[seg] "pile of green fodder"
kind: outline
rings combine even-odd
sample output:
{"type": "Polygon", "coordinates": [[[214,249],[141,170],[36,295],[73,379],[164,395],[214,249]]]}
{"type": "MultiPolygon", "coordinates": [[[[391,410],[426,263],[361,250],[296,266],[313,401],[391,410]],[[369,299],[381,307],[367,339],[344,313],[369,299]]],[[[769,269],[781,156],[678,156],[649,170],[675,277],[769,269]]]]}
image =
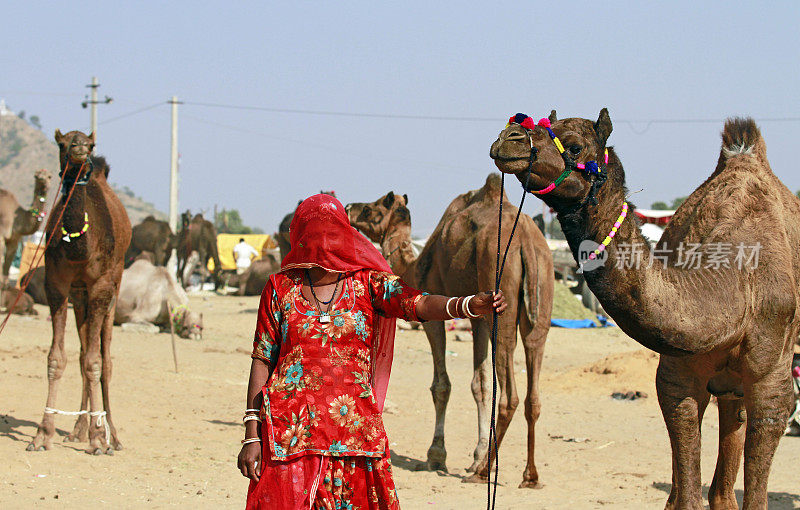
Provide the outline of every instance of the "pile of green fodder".
{"type": "Polygon", "coordinates": [[[560,281],[556,281],[554,288],[554,300],[553,305],[552,318],[557,319],[569,319],[574,320],[589,319],[596,320],[595,314],[589,309],[583,306],[579,295],[573,294],[572,290],[566,285],[560,281]]]}

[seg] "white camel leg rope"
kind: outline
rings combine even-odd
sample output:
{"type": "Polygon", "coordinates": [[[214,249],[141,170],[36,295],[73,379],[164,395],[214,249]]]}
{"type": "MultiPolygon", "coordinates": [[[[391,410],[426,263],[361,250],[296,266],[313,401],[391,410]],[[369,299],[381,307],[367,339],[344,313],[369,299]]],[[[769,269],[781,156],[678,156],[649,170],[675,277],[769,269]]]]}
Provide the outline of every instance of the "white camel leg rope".
{"type": "Polygon", "coordinates": [[[79,416],[87,414],[92,417],[97,417],[96,427],[104,426],[106,442],[110,445],[110,428],[106,419],[107,413],[106,411],[100,411],[90,412],[86,410],[74,411],[65,411],[49,407],[45,407],[44,414],[53,414],[71,416],[79,416]]]}

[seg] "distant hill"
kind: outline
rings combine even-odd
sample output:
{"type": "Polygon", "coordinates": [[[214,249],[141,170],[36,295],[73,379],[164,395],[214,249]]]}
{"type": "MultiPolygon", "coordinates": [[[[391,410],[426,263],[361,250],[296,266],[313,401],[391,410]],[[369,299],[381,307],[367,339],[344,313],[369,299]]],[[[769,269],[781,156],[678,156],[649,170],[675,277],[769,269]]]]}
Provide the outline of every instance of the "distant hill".
{"type": "MultiPolygon", "coordinates": [[[[43,168],[49,170],[53,176],[47,207],[49,208],[57,191],[59,165],[58,158],[58,149],[53,139],[13,114],[0,115],[0,188],[11,191],[25,208],[30,206],[32,198],[35,170],[43,168]]],[[[157,209],[151,204],[136,196],[126,187],[121,187],[111,184],[126,209],[132,225],[136,225],[149,214],[166,221],[166,215],[157,209]]],[[[114,158],[106,154],[111,168],[110,180],[114,180],[114,158]]]]}

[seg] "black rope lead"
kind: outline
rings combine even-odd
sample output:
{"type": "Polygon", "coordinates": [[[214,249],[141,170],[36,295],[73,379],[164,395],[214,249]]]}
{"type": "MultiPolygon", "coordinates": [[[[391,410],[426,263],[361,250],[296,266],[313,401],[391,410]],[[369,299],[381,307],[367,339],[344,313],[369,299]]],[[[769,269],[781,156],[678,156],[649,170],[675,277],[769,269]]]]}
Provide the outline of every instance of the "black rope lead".
{"type": "MultiPolygon", "coordinates": [[[[496,360],[498,325],[498,312],[493,309],[493,320],[491,338],[492,376],[492,405],[489,435],[487,501],[487,510],[495,509],[499,469],[499,458],[496,433],[496,407],[497,385],[496,360]],[[494,481],[492,481],[492,454],[494,450],[494,481]]],[[[498,232],[496,266],[495,295],[499,292],[502,275],[507,256],[523,207],[526,196],[533,165],[536,155],[532,149],[529,158],[529,164],[521,201],[512,228],[510,236],[501,261],[501,238],[503,211],[504,185],[504,178],[505,174],[501,172],[501,182],[499,202],[498,232]]]]}

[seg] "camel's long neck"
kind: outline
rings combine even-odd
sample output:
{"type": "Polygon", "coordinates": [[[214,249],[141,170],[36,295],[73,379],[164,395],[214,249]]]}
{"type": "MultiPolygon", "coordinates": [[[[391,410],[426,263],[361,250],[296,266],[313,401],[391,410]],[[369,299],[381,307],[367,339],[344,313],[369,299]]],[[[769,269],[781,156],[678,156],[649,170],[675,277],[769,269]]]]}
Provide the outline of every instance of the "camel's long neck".
{"type": "MultiPolygon", "coordinates": [[[[626,333],[646,347],[662,353],[676,355],[707,351],[726,340],[724,331],[733,336],[736,324],[740,324],[742,311],[732,306],[727,316],[711,317],[707,314],[709,300],[725,300],[730,293],[736,291],[741,284],[730,272],[712,273],[706,269],[693,270],[668,267],[662,259],[651,257],[652,251],[649,244],[640,232],[632,205],[626,218],[606,250],[607,258],[601,267],[584,273],[587,284],[609,314],[626,333]],[[713,332],[716,337],[706,337],[703,331],[713,332]]],[[[610,178],[599,191],[597,206],[589,205],[574,213],[562,212],[557,215],[574,256],[579,261],[578,253],[581,243],[586,239],[600,244],[612,229],[621,212],[626,193],[621,165],[617,179],[610,178]]],[[[564,209],[563,204],[553,204],[557,210],[564,209]]]]}
{"type": "Polygon", "coordinates": [[[46,197],[48,189],[46,183],[38,179],[35,183],[34,191],[31,208],[27,210],[19,206],[16,212],[14,222],[14,231],[22,235],[30,235],[36,232],[39,228],[44,215],[46,197]]]}
{"type": "Polygon", "coordinates": [[[383,254],[389,263],[394,273],[401,276],[408,272],[409,267],[414,263],[416,258],[413,252],[411,240],[411,227],[410,222],[393,225],[391,225],[384,236],[381,246],[383,254]]]}

